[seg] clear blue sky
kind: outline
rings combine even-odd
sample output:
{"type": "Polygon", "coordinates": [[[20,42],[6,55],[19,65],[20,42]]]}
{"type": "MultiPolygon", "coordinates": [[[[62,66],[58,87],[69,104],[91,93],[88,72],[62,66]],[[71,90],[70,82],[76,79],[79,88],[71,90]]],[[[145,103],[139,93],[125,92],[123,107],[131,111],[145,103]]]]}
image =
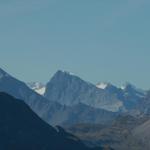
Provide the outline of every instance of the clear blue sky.
{"type": "Polygon", "coordinates": [[[11,74],[20,79],[26,81],[40,81],[45,82],[59,69],[71,71],[80,76],[84,79],[94,83],[101,81],[108,81],[114,84],[119,85],[127,81],[131,82],[137,86],[147,89],[150,88],[150,0],[0,0],[0,66],[11,74]]]}

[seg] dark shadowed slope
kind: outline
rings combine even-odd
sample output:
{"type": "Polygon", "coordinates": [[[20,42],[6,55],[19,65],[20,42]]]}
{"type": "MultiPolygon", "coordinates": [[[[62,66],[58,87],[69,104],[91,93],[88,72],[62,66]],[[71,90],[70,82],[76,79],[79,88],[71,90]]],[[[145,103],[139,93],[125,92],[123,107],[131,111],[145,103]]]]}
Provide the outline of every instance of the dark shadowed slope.
{"type": "MultiPolygon", "coordinates": [[[[62,129],[61,128],[57,128],[57,130],[47,124],[43,121],[33,112],[31,110],[24,102],[16,99],[4,93],[0,93],[0,149],[3,150],[91,150],[85,146],[83,145],[81,141],[72,135],[67,133],[62,129]]],[[[99,150],[102,148],[98,148],[99,150]]]]}

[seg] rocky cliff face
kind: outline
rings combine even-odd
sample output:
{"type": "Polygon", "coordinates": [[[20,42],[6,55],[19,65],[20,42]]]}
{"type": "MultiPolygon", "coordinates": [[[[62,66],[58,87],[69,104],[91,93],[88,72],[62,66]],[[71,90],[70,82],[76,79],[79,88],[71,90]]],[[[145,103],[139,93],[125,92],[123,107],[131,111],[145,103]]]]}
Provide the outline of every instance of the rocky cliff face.
{"type": "Polygon", "coordinates": [[[138,109],[137,108],[139,104],[140,104],[142,99],[145,95],[144,92],[142,92],[138,90],[133,86],[131,84],[127,84],[123,89],[119,88],[116,87],[110,84],[104,85],[103,83],[103,88],[100,88],[101,83],[97,86],[83,80],[77,76],[74,75],[64,71],[58,71],[52,78],[48,83],[46,87],[46,91],[44,96],[48,99],[58,102],[64,105],[70,106],[75,105],[81,103],[88,105],[95,108],[99,108],[114,112],[127,112],[132,111],[132,113],[137,113],[138,109]]]}

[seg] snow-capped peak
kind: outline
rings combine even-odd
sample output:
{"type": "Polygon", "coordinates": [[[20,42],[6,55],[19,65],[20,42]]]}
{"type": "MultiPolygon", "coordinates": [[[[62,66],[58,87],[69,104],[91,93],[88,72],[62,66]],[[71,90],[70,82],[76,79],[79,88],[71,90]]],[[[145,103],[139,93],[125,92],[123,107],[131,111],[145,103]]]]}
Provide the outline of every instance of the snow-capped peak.
{"type": "Polygon", "coordinates": [[[31,83],[27,83],[27,86],[36,92],[41,95],[44,95],[46,88],[46,87],[43,83],[37,82],[29,82],[31,83]]]}
{"type": "Polygon", "coordinates": [[[103,89],[108,88],[106,87],[110,84],[109,83],[103,82],[99,83],[95,86],[98,88],[103,89]]]}

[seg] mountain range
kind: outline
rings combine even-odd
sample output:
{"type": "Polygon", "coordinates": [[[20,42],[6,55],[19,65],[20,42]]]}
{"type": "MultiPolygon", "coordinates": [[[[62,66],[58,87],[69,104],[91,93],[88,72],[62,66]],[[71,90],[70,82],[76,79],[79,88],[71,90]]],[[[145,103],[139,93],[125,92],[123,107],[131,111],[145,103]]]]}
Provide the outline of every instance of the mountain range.
{"type": "Polygon", "coordinates": [[[79,123],[83,121],[88,123],[92,122],[97,123],[106,123],[112,121],[117,115],[124,114],[128,114],[134,116],[141,115],[148,112],[148,105],[146,105],[147,101],[144,100],[147,94],[147,91],[137,89],[137,88],[130,84],[128,84],[122,88],[119,88],[109,83],[103,83],[96,85],[90,83],[71,73],[64,71],[58,70],[46,85],[39,83],[35,82],[31,83],[25,83],[13,77],[4,71],[5,70],[0,69],[0,91],[6,92],[15,97],[24,100],[31,108],[34,111],[42,118],[49,123],[54,125],[61,124],[71,124],[75,122],[79,123]],[[39,91],[42,92],[40,95],[39,91]]]}
{"type": "MultiPolygon", "coordinates": [[[[51,146],[51,140],[45,140],[45,138],[54,139],[54,141],[60,140],[60,146],[62,141],[68,144],[68,136],[75,141],[76,148],[80,150],[80,145],[83,150],[90,149],[86,147],[105,146],[109,145],[116,150],[124,150],[128,149],[137,150],[150,150],[149,140],[150,136],[149,132],[150,126],[150,91],[145,91],[137,88],[129,83],[122,87],[118,87],[109,83],[99,83],[96,85],[82,79],[76,75],[65,71],[58,70],[46,85],[38,82],[26,83],[15,78],[0,68],[0,92],[6,92],[4,93],[0,93],[0,100],[1,104],[0,107],[1,122],[0,127],[0,139],[3,144],[0,144],[0,148],[9,150],[8,145],[14,146],[15,150],[23,149],[21,145],[26,145],[25,148],[29,150],[29,143],[33,143],[33,150],[35,149],[34,145],[38,145],[41,150],[48,150],[45,148],[53,146],[58,149],[54,142],[51,146]],[[72,134],[71,135],[59,126],[55,127],[56,125],[60,125],[72,134]],[[77,138],[72,135],[75,135],[81,139],[84,143],[84,144],[77,138]],[[27,127],[22,123],[24,122],[28,122],[27,127]],[[40,125],[33,130],[35,124],[40,125]],[[44,136],[40,137],[39,138],[39,134],[44,136]],[[47,147],[43,147],[43,145],[47,145],[47,147]],[[24,143],[24,138],[27,143],[24,143]],[[38,132],[40,129],[42,133],[38,132]],[[18,141],[20,145],[16,144],[18,141]],[[23,120],[24,116],[26,120],[23,120]],[[37,133],[37,139],[35,136],[37,133]],[[43,140],[40,138],[44,137],[43,140]]],[[[67,150],[69,145],[64,149],[67,150]]],[[[74,141],[70,141],[74,144],[74,141]]]]}
{"type": "Polygon", "coordinates": [[[102,109],[113,112],[132,113],[132,115],[137,115],[141,113],[138,108],[143,102],[143,98],[145,97],[146,93],[144,90],[140,90],[131,84],[127,83],[124,87],[120,88],[119,88],[109,83],[101,83],[97,85],[88,82],[73,74],[68,73],[68,72],[58,70],[55,74],[47,84],[45,88],[45,90],[44,97],[48,99],[59,103],[63,105],[70,106],[82,103],[88,106],[90,106],[96,108],[102,109]]]}
{"type": "Polygon", "coordinates": [[[56,150],[101,150],[103,149],[99,147],[95,148],[89,148],[82,143],[79,139],[71,134],[67,133],[65,130],[58,126],[59,127],[54,128],[46,123],[42,120],[22,101],[18,99],[16,99],[9,95],[5,93],[0,93],[0,149],[3,150],[51,150],[49,149],[56,150]]]}
{"type": "Polygon", "coordinates": [[[19,99],[22,99],[25,103],[29,105],[32,110],[37,113],[39,117],[40,117],[47,122],[52,125],[58,125],[73,124],[74,122],[79,123],[84,121],[89,123],[92,122],[99,123],[97,122],[105,123],[109,122],[114,119],[117,115],[117,113],[112,112],[102,109],[94,108],[85,104],[81,103],[75,104],[77,105],[68,106],[64,104],[62,104],[56,101],[47,98],[39,94],[33,90],[28,87],[25,83],[13,77],[1,69],[0,72],[0,77],[1,75],[0,82],[0,91],[5,92],[19,99]]]}

